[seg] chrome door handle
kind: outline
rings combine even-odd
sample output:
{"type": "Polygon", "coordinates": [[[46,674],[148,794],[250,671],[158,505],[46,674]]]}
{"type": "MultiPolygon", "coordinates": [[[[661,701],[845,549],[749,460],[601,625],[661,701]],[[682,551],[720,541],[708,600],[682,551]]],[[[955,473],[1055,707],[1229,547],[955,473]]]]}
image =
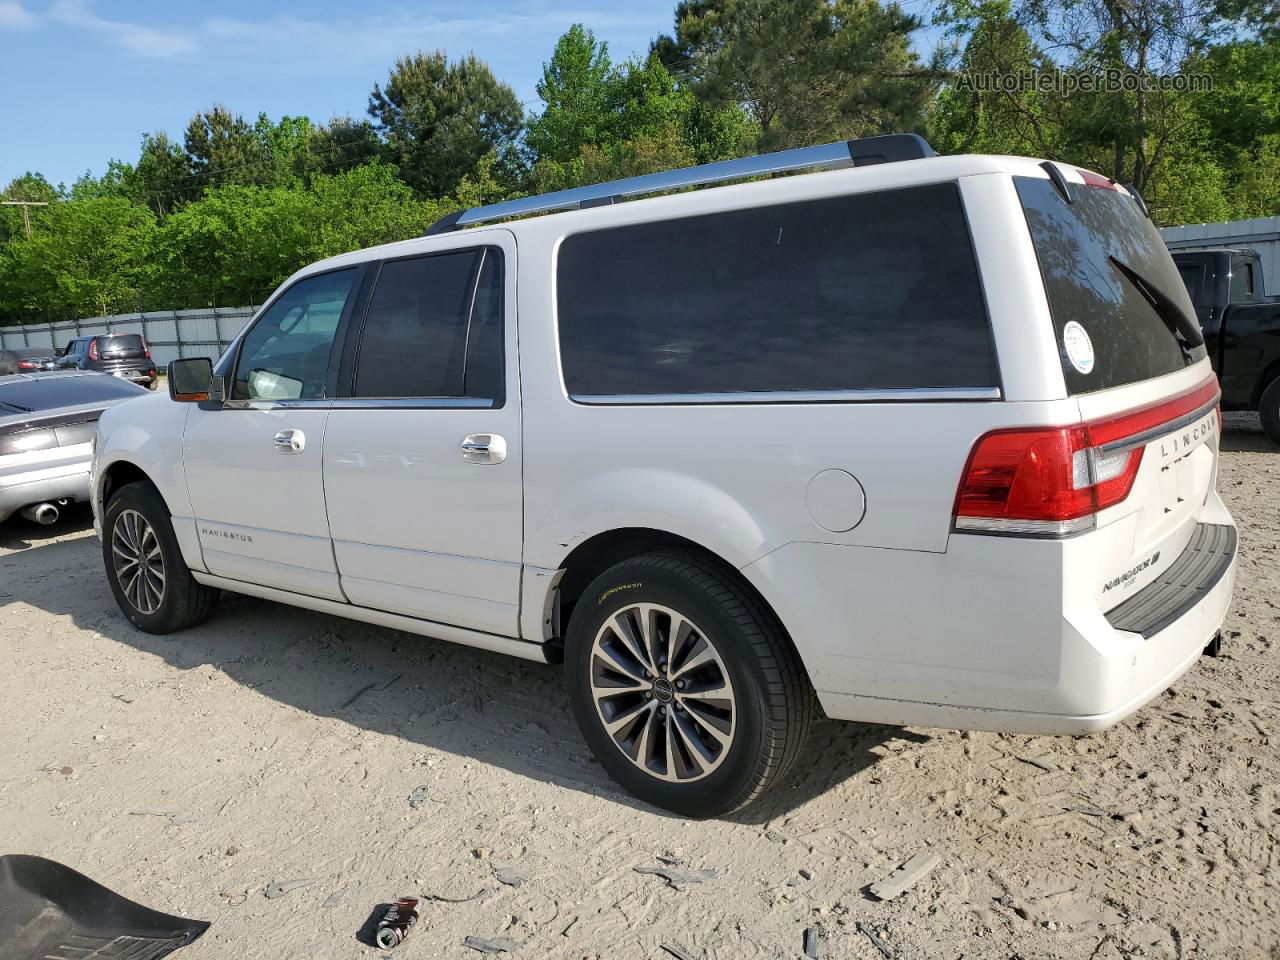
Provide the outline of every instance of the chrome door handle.
{"type": "Polygon", "coordinates": [[[286,454],[298,454],[304,450],[306,440],[303,431],[295,429],[289,429],[278,432],[273,439],[273,447],[277,453],[286,454]]]}
{"type": "Polygon", "coordinates": [[[473,434],[465,437],[460,444],[463,458],[466,462],[482,464],[496,464],[504,461],[507,454],[507,445],[505,439],[501,435],[487,434],[473,434]]]}

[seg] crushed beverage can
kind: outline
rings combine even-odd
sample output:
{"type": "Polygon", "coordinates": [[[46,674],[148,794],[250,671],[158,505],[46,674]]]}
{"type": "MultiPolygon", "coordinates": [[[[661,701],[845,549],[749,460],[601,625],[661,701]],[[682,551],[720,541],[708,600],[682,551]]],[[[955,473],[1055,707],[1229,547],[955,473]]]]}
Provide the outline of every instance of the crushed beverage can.
{"type": "Polygon", "coordinates": [[[404,897],[391,904],[377,926],[374,938],[377,947],[381,949],[391,949],[402,943],[419,917],[420,902],[418,898],[404,897]]]}

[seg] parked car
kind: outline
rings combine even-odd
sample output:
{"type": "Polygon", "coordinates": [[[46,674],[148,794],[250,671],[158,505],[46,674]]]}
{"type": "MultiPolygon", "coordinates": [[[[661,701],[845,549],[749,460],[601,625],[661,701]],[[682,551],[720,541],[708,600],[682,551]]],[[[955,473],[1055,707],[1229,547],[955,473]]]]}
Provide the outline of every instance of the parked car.
{"type": "Polygon", "coordinates": [[[1251,249],[1221,249],[1173,252],[1173,258],[1189,294],[1204,335],[1210,358],[1222,384],[1224,410],[1258,410],[1262,427],[1273,441],[1280,444],[1280,297],[1265,297],[1263,269],[1257,253],[1251,249]]]}
{"type": "Polygon", "coordinates": [[[0,376],[54,369],[55,361],[52,348],[10,348],[0,350],[0,376]]]}
{"type": "Polygon", "coordinates": [[[1059,164],[993,156],[937,156],[916,136],[808,148],[496,204],[447,216],[424,237],[327,259],[289,277],[219,359],[171,363],[169,392],[104,414],[92,481],[106,573],[120,608],[140,630],[164,634],[203,620],[220,588],[563,666],[569,700],[587,742],[609,774],[646,801],[694,817],[743,806],[786,772],[801,752],[816,701],[835,719],[1043,734],[1088,734],[1123,720],[1174,682],[1216,637],[1232,595],[1236,529],[1216,490],[1219,389],[1176,267],[1136,197],[1102,177],[1059,164]],[[619,203],[621,197],[806,167],[834,169],[619,203]]]}
{"type": "Polygon", "coordinates": [[[145,340],[140,334],[121,333],[102,335],[78,337],[69,342],[65,351],[58,359],[57,364],[60,369],[75,369],[99,371],[145,385],[149,389],[155,389],[158,377],[156,368],[145,340]]]}
{"type": "Polygon", "coordinates": [[[102,410],[146,393],[140,386],[99,374],[70,371],[11,375],[0,379],[0,523],[18,511],[36,523],[53,524],[66,504],[88,500],[92,442],[102,410]]]}

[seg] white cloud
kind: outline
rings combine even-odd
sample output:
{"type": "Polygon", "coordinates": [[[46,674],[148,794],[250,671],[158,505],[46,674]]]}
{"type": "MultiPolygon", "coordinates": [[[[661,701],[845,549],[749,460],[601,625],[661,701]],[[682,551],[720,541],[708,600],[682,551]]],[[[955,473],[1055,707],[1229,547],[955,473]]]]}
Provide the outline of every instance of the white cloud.
{"type": "Polygon", "coordinates": [[[576,22],[589,22],[596,31],[611,27],[652,29],[653,17],[592,11],[496,11],[473,16],[441,17],[407,12],[335,21],[306,20],[285,15],[263,20],[210,18],[199,28],[203,37],[233,45],[238,50],[252,49],[305,51],[307,58],[320,62],[326,57],[338,57],[389,60],[396,55],[446,47],[451,55],[463,54],[472,47],[474,38],[547,30],[564,30],[576,22]]]}
{"type": "Polygon", "coordinates": [[[123,21],[110,20],[100,17],[83,0],[59,0],[50,8],[49,17],[70,26],[98,33],[105,36],[122,48],[143,57],[170,58],[182,56],[193,52],[196,46],[192,37],[186,32],[174,29],[161,29],[123,21]]]}
{"type": "MultiPolygon", "coordinates": [[[[214,17],[186,26],[153,26],[100,16],[88,0],[56,0],[48,10],[47,18],[62,25],[91,32],[140,57],[170,59],[194,54],[231,59],[249,57],[290,62],[299,56],[316,65],[333,58],[389,61],[397,56],[421,50],[447,49],[452,56],[470,51],[480,38],[532,32],[561,31],[576,22],[590,23],[594,29],[653,28],[652,16],[590,10],[527,8],[486,10],[484,0],[472,0],[472,16],[440,16],[404,10],[332,21],[310,20],[284,14],[260,20],[214,17]]],[[[29,29],[39,20],[16,1],[0,0],[0,28],[29,29]]]]}
{"type": "Polygon", "coordinates": [[[37,18],[25,9],[21,4],[14,2],[0,2],[0,29],[17,31],[33,29],[37,23],[37,18]]]}

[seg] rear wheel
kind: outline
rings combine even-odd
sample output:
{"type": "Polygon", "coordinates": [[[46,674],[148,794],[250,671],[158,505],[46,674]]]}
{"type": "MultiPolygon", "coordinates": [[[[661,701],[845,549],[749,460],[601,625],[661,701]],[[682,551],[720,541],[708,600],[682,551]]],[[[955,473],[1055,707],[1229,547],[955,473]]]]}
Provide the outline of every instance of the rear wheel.
{"type": "Polygon", "coordinates": [[[785,774],[799,754],[807,735],[815,698],[796,653],[773,616],[731,571],[694,555],[650,554],[619,563],[595,579],[577,602],[566,637],[565,670],[571,704],[585,739],[606,771],[625,788],[647,802],[691,817],[724,815],[750,802],[785,774]]]}
{"type": "Polygon", "coordinates": [[[1264,391],[1260,399],[1259,410],[1261,425],[1264,431],[1274,443],[1280,444],[1280,377],[1276,377],[1264,391]]]}
{"type": "Polygon", "coordinates": [[[102,546],[107,578],[120,609],[135,626],[148,633],[166,634],[187,628],[205,620],[213,611],[218,591],[195,582],[182,557],[165,504],[153,487],[146,483],[136,482],[122,487],[111,496],[104,513],[102,546]]]}

